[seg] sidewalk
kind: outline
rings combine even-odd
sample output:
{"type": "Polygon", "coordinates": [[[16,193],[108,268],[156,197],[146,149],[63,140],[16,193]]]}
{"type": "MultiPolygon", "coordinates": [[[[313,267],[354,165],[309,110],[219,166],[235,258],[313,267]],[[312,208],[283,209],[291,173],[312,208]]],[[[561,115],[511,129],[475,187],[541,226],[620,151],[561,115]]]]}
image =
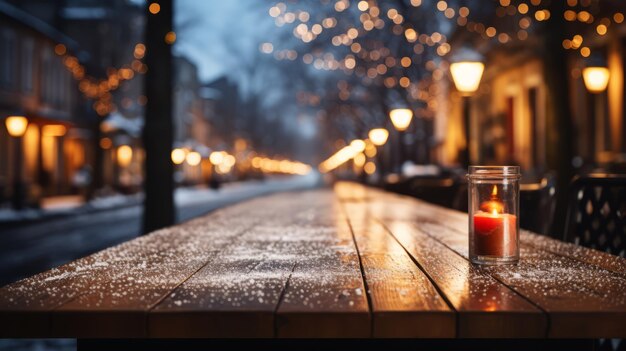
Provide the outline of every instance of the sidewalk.
{"type": "Polygon", "coordinates": [[[60,218],[66,216],[72,216],[77,215],[115,208],[120,208],[140,204],[143,199],[143,193],[129,195],[115,195],[97,198],[86,202],[76,199],[76,197],[65,196],[46,199],[46,203],[40,209],[33,209],[33,208],[16,211],[12,209],[0,209],[0,225],[20,225],[26,222],[37,222],[55,218],[60,218]]]}

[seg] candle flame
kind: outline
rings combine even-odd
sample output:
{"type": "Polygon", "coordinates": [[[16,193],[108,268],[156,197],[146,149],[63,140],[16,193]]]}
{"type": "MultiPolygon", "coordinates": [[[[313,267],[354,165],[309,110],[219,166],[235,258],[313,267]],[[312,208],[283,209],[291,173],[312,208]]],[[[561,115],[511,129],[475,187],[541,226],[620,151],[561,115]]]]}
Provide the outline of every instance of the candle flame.
{"type": "Polygon", "coordinates": [[[497,209],[495,208],[493,208],[492,211],[492,215],[496,216],[498,213],[497,209]]]}
{"type": "Polygon", "coordinates": [[[498,186],[494,185],[492,191],[492,195],[491,193],[492,197],[493,197],[497,196],[498,190],[497,192],[497,187],[498,186]]]}

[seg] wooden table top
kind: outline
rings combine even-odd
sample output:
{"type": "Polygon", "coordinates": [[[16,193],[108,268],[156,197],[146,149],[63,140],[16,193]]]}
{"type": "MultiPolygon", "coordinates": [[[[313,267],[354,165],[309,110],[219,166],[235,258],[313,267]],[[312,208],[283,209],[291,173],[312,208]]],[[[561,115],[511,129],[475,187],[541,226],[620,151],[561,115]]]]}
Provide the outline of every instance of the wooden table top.
{"type": "Polygon", "coordinates": [[[391,337],[538,337],[579,338],[626,337],[626,259],[525,232],[521,234],[521,262],[514,266],[479,267],[468,262],[467,214],[351,183],[339,183],[332,189],[287,193],[254,199],[122,244],[0,289],[0,337],[391,337]]]}

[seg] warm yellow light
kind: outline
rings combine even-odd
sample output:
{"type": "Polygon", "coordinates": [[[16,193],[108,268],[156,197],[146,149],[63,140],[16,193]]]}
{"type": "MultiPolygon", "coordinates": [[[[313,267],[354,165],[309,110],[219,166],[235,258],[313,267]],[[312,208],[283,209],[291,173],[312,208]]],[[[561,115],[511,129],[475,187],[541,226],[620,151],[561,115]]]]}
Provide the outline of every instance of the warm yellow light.
{"type": "Polygon", "coordinates": [[[201,161],[201,157],[200,153],[196,152],[197,151],[192,151],[187,154],[185,159],[188,165],[189,164],[191,166],[195,166],[199,165],[201,161]]]}
{"type": "Polygon", "coordinates": [[[230,172],[232,168],[226,164],[218,164],[216,168],[216,172],[220,174],[226,174],[230,172]]]}
{"type": "Polygon", "coordinates": [[[377,146],[381,146],[385,144],[387,142],[389,133],[385,128],[376,128],[369,131],[368,136],[370,140],[373,144],[377,146]]]}
{"type": "Polygon", "coordinates": [[[127,166],[131,163],[132,159],[133,151],[131,147],[127,145],[123,145],[117,148],[117,160],[119,165],[123,167],[127,166]]]}
{"type": "Polygon", "coordinates": [[[364,167],[364,170],[366,174],[370,175],[376,172],[376,167],[375,163],[371,162],[367,162],[364,167]]]}
{"type": "Polygon", "coordinates": [[[478,89],[484,69],[484,64],[480,62],[458,62],[450,64],[450,69],[454,83],[458,91],[465,94],[473,93],[478,89]]]}
{"type": "Polygon", "coordinates": [[[367,147],[366,145],[365,153],[367,157],[375,157],[377,153],[377,150],[375,145],[371,143],[368,143],[367,147]]]}
{"type": "Polygon", "coordinates": [[[228,154],[226,154],[223,159],[223,163],[226,165],[230,167],[234,166],[236,162],[236,158],[232,155],[228,154]]]}
{"type": "Polygon", "coordinates": [[[101,148],[107,150],[105,149],[110,149],[112,146],[112,140],[109,138],[105,137],[100,140],[100,144],[99,142],[101,148]]]}
{"type": "Polygon", "coordinates": [[[216,152],[212,152],[209,157],[210,162],[214,165],[218,165],[222,163],[224,159],[225,155],[225,152],[221,151],[214,151],[216,152]]]}
{"type": "MultiPolygon", "coordinates": [[[[329,172],[343,164],[349,160],[354,158],[365,150],[366,144],[363,140],[357,139],[351,142],[350,145],[344,147],[331,156],[319,165],[318,168],[321,172],[325,173],[329,172]]],[[[307,168],[303,169],[307,172],[310,171],[310,167],[307,165],[303,165],[307,168]]]]}
{"type": "Polygon", "coordinates": [[[186,158],[186,151],[180,148],[177,148],[171,151],[171,158],[173,163],[178,165],[183,163],[184,162],[186,158]]]}
{"type": "Polygon", "coordinates": [[[65,135],[66,131],[66,127],[62,125],[46,125],[42,127],[42,132],[44,136],[57,137],[59,137],[65,135]]]}
{"type": "Polygon", "coordinates": [[[28,118],[21,116],[10,116],[6,118],[5,123],[8,132],[11,136],[15,137],[19,137],[23,136],[26,130],[28,123],[28,118]]]}
{"type": "Polygon", "coordinates": [[[583,69],[582,74],[584,83],[588,91],[592,93],[600,93],[606,90],[608,84],[609,78],[609,70],[605,67],[587,67],[583,69]]]}
{"type": "Polygon", "coordinates": [[[54,49],[55,53],[56,54],[60,56],[65,54],[67,51],[65,45],[61,44],[57,44],[54,49]]]}
{"type": "Polygon", "coordinates": [[[403,131],[407,129],[411,122],[413,115],[412,110],[404,108],[400,109],[394,109],[390,111],[390,118],[395,128],[399,131],[403,131]]]}
{"type": "Polygon", "coordinates": [[[157,3],[151,3],[149,6],[149,12],[152,14],[158,14],[160,11],[160,5],[157,3]]]}
{"type": "Polygon", "coordinates": [[[167,33],[166,34],[164,39],[167,44],[171,45],[175,42],[177,37],[175,32],[171,31],[167,33]]]}
{"type": "Polygon", "coordinates": [[[366,143],[362,140],[358,139],[354,139],[350,144],[350,148],[356,153],[361,152],[365,149],[366,145],[366,143]]]}
{"type": "Polygon", "coordinates": [[[355,166],[360,167],[364,166],[367,160],[366,155],[362,153],[358,153],[354,158],[353,160],[355,166]]]}

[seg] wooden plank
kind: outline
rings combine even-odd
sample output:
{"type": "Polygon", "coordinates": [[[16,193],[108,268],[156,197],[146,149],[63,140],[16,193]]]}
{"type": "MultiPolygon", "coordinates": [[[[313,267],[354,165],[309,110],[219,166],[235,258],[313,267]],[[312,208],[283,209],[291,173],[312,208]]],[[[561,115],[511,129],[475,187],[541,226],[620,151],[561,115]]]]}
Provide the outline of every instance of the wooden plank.
{"type": "Polygon", "coordinates": [[[509,288],[493,278],[488,274],[438,241],[428,235],[412,224],[401,221],[384,220],[384,224],[403,246],[414,258],[437,285],[458,313],[457,318],[457,337],[544,337],[547,329],[547,317],[542,311],[509,288]]]}
{"type": "Polygon", "coordinates": [[[104,279],[109,274],[104,266],[94,264],[100,261],[101,254],[87,257],[68,264],[17,282],[9,285],[0,290],[0,337],[43,337],[50,336],[50,320],[49,311],[53,308],[72,299],[78,294],[88,288],[95,279],[104,279]]]}
{"type": "Polygon", "coordinates": [[[149,335],[161,337],[274,337],[274,314],[291,273],[304,248],[301,241],[292,240],[291,233],[310,220],[305,209],[316,205],[315,196],[311,193],[305,193],[295,197],[284,197],[289,203],[288,208],[281,208],[243,235],[232,245],[219,254],[213,261],[180,286],[149,313],[149,335]]]}
{"type": "MultiPolygon", "coordinates": [[[[459,231],[464,235],[467,231],[467,214],[462,212],[442,207],[402,195],[393,194],[353,183],[341,182],[337,188],[344,195],[349,194],[352,200],[359,199],[363,202],[365,198],[372,207],[388,207],[392,205],[396,206],[397,212],[392,214],[394,219],[412,220],[421,223],[435,223],[444,225],[452,230],[459,231]]],[[[626,278],[626,259],[617,256],[554,239],[547,236],[536,234],[526,230],[521,230],[520,245],[529,246],[596,266],[605,269],[626,278]]]]}
{"type": "MultiPolygon", "coordinates": [[[[575,260],[531,247],[521,246],[521,259],[519,265],[485,267],[484,270],[549,313],[550,320],[549,337],[568,338],[580,337],[585,338],[626,337],[626,280],[604,269],[575,260]]],[[[431,236],[467,258],[467,238],[442,226],[431,225],[424,229],[431,236]]]]}
{"type": "MultiPolygon", "coordinates": [[[[114,296],[114,294],[130,293],[128,286],[131,282],[126,279],[137,273],[153,260],[163,263],[164,256],[174,262],[173,258],[198,252],[205,257],[212,255],[214,245],[218,247],[227,243],[247,225],[241,220],[233,224],[232,218],[246,218],[246,214],[253,213],[262,203],[260,199],[217,211],[210,215],[211,221],[194,220],[178,227],[176,231],[164,230],[130,241],[49,271],[7,286],[0,290],[0,334],[8,336],[56,336],[61,335],[76,336],[70,325],[57,324],[52,328],[52,314],[62,316],[59,307],[78,298],[86,298],[87,305],[100,303],[99,299],[120,300],[122,295],[114,296]],[[114,289],[114,288],[122,289],[121,293],[114,289]]],[[[67,316],[78,324],[81,332],[85,332],[105,335],[106,329],[99,325],[91,325],[80,320],[80,313],[74,314],[70,311],[67,316]]],[[[103,318],[102,305],[94,312],[96,318],[103,318]]],[[[166,273],[167,268],[152,264],[153,270],[163,269],[166,273]]],[[[125,335],[137,331],[140,327],[130,330],[124,330],[125,335]]],[[[137,294],[139,299],[150,299],[145,295],[137,294]]],[[[187,272],[190,268],[184,263],[180,263],[187,272]]],[[[116,327],[116,322],[102,323],[116,327]]],[[[146,334],[144,325],[142,334],[146,334]]],[[[141,285],[138,280],[135,285],[141,285]]],[[[146,300],[143,305],[149,304],[146,300]]]]}
{"type": "MultiPolygon", "coordinates": [[[[420,265],[458,313],[457,318],[457,337],[544,337],[547,329],[547,317],[542,311],[519,295],[438,241],[428,235],[412,224],[417,211],[431,206],[420,201],[407,200],[394,195],[372,191],[365,202],[369,215],[382,222],[403,247],[420,265]]],[[[350,186],[346,186],[339,191],[350,191],[350,186]]],[[[426,219],[431,213],[420,213],[426,219]]]]}
{"type": "Polygon", "coordinates": [[[4,333],[8,336],[14,336],[26,333],[31,336],[53,336],[50,327],[50,312],[71,300],[88,292],[96,284],[113,280],[119,275],[122,267],[130,265],[139,265],[151,255],[157,255],[160,250],[147,244],[156,238],[161,237],[162,233],[153,234],[114,247],[24,280],[9,285],[0,290],[0,315],[4,318],[0,319],[0,333],[4,333]]]}
{"type": "Polygon", "coordinates": [[[454,337],[456,333],[455,311],[451,310],[428,278],[416,265],[405,251],[380,223],[373,221],[363,203],[346,202],[344,205],[345,213],[349,220],[358,248],[373,315],[373,337],[396,337],[425,338],[454,337]]]}
{"type": "Polygon", "coordinates": [[[584,247],[570,243],[552,239],[543,235],[533,233],[528,231],[522,230],[520,240],[522,246],[529,246],[562,256],[566,257],[599,267],[612,272],[626,278],[626,259],[604,252],[584,247]]]}
{"type": "MultiPolygon", "coordinates": [[[[547,312],[550,319],[548,335],[552,337],[622,337],[626,333],[626,329],[623,325],[626,318],[626,286],[624,277],[626,260],[621,258],[523,231],[520,237],[522,260],[518,266],[503,266],[481,269],[505,284],[547,312]]],[[[372,210],[381,213],[380,217],[388,221],[400,218],[401,222],[414,224],[420,230],[449,247],[464,257],[468,258],[467,229],[467,215],[414,200],[408,199],[387,201],[387,196],[371,196],[372,210]]]]}
{"type": "Polygon", "coordinates": [[[307,215],[313,220],[290,234],[291,239],[302,241],[304,249],[285,290],[283,299],[278,307],[276,325],[277,337],[371,337],[371,323],[368,304],[355,245],[346,219],[338,215],[342,209],[330,191],[317,192],[323,198],[327,205],[320,209],[313,210],[307,215]]]}
{"type": "MultiPolygon", "coordinates": [[[[147,312],[192,275],[215,258],[215,254],[231,244],[241,235],[265,218],[279,214],[290,207],[291,203],[278,196],[250,201],[230,211],[222,211],[218,217],[212,215],[189,222],[184,225],[167,228],[158,232],[163,238],[156,236],[153,240],[142,244],[140,250],[149,250],[154,247],[158,254],[150,253],[141,265],[135,261],[118,268],[121,272],[112,280],[93,284],[88,293],[80,296],[56,309],[52,317],[52,331],[54,335],[82,337],[138,337],[147,336],[147,312]],[[269,201],[274,205],[268,207],[264,201],[269,201]]],[[[136,258],[137,253],[131,257],[136,258]]]]}

